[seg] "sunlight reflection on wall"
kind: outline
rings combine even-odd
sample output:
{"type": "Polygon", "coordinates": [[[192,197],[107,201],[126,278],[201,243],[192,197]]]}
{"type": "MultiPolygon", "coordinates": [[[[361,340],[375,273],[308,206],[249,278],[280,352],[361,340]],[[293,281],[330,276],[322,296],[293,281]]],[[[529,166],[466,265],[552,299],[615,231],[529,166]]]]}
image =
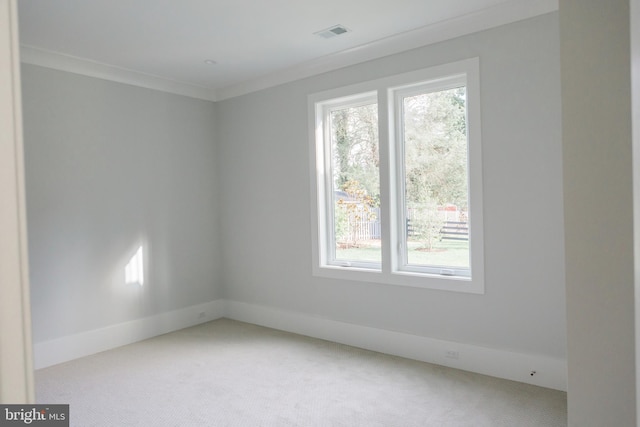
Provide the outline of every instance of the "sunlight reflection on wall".
{"type": "Polygon", "coordinates": [[[141,286],[144,285],[144,269],[143,248],[141,245],[136,252],[129,261],[125,267],[125,284],[137,284],[141,286]]]}

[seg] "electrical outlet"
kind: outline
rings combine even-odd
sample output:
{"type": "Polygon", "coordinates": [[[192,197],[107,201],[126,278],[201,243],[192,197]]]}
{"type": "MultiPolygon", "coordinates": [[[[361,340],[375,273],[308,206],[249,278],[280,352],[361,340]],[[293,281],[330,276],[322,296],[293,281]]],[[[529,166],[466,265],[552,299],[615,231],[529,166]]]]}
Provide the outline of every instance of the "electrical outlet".
{"type": "Polygon", "coordinates": [[[446,350],[445,353],[445,358],[451,359],[455,359],[455,360],[459,359],[459,352],[454,350],[446,350]]]}

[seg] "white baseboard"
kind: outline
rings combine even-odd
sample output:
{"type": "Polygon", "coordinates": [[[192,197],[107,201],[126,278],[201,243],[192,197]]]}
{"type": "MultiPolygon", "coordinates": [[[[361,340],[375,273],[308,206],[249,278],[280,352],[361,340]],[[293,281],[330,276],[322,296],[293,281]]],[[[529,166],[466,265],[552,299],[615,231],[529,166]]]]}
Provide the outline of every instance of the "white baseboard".
{"type": "Polygon", "coordinates": [[[35,369],[39,369],[125,345],[163,334],[220,318],[224,315],[224,301],[216,300],[210,302],[196,305],[152,316],[81,333],[67,336],[47,341],[34,343],[34,361],[35,369]]]}
{"type": "Polygon", "coordinates": [[[567,369],[566,360],[454,342],[363,326],[252,304],[227,300],[217,300],[153,316],[42,342],[34,343],[34,362],[36,370],[42,368],[129,344],[163,334],[223,317],[379,352],[497,377],[559,390],[567,391],[567,369]]]}
{"type": "Polygon", "coordinates": [[[564,391],[567,391],[567,365],[566,360],[447,341],[346,323],[257,305],[226,300],[225,305],[225,317],[236,320],[322,339],[379,352],[408,358],[501,378],[564,391]],[[457,359],[449,358],[457,355],[457,359]]]}

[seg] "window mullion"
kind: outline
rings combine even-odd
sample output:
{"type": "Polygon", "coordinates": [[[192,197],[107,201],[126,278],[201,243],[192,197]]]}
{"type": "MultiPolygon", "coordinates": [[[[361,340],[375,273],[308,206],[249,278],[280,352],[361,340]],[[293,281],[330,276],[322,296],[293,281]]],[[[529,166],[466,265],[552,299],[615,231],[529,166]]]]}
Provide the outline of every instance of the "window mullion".
{"type": "Polygon", "coordinates": [[[394,271],[398,271],[403,269],[407,262],[407,224],[405,200],[405,156],[403,140],[404,136],[402,102],[402,95],[396,90],[389,90],[389,109],[394,121],[394,125],[393,134],[391,134],[392,142],[392,148],[395,155],[394,160],[394,171],[393,175],[394,181],[394,210],[396,217],[395,228],[395,239],[396,257],[394,265],[394,271]]]}
{"type": "Polygon", "coordinates": [[[381,220],[382,270],[383,274],[390,274],[393,269],[393,265],[396,252],[395,248],[392,242],[393,231],[395,220],[395,213],[393,208],[391,168],[393,161],[393,150],[390,146],[393,139],[389,136],[394,122],[390,116],[389,95],[385,88],[378,89],[378,121],[380,172],[380,198],[381,220]]]}
{"type": "Polygon", "coordinates": [[[324,187],[325,191],[324,198],[324,214],[326,217],[325,222],[326,226],[324,239],[326,244],[325,252],[326,261],[335,259],[335,250],[336,244],[333,232],[335,220],[333,210],[333,185],[332,181],[333,173],[333,168],[331,158],[331,128],[329,116],[330,114],[330,107],[324,106],[322,110],[323,136],[324,141],[323,146],[324,170],[325,174],[324,187]]]}

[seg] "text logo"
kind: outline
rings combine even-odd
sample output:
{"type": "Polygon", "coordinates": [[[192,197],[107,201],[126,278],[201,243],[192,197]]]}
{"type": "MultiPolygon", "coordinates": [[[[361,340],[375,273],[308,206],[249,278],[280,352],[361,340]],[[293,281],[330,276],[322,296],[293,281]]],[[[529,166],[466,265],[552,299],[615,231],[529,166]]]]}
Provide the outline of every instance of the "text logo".
{"type": "Polygon", "coordinates": [[[50,427],[69,427],[69,405],[58,404],[54,405],[17,405],[0,405],[0,427],[9,426],[27,426],[50,427]]]}

